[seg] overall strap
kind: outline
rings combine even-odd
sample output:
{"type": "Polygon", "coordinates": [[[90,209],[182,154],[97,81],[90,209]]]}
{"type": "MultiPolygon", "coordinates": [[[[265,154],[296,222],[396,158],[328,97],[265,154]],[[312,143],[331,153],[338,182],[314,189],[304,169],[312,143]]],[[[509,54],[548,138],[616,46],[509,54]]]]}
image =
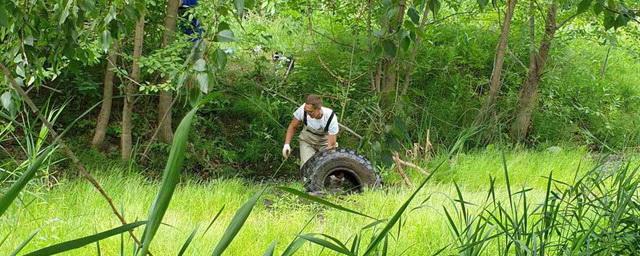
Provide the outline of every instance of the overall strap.
{"type": "Polygon", "coordinates": [[[303,116],[304,114],[303,121],[304,126],[307,126],[307,113],[303,111],[303,116]]]}
{"type": "Polygon", "coordinates": [[[329,129],[329,127],[331,123],[333,118],[334,118],[335,114],[335,112],[332,112],[331,115],[330,115],[328,120],[324,129],[324,132],[327,133],[329,129]]]}

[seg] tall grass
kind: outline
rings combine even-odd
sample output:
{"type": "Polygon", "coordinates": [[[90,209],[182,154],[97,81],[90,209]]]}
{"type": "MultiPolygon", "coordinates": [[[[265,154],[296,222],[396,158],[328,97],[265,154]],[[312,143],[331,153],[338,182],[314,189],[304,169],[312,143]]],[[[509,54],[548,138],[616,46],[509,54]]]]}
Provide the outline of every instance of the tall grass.
{"type": "MultiPolygon", "coordinates": [[[[490,187],[485,205],[475,214],[467,213],[464,202],[454,206],[455,212],[462,212],[464,222],[456,222],[448,218],[459,253],[466,255],[479,255],[483,245],[494,242],[500,255],[632,255],[640,250],[640,218],[640,204],[638,167],[633,168],[628,164],[612,171],[603,170],[599,164],[570,183],[554,180],[552,172],[548,174],[543,201],[537,202],[531,200],[532,188],[524,188],[515,192],[509,181],[509,173],[504,161],[505,190],[507,190],[508,202],[496,200],[496,187],[490,187]],[[465,233],[457,232],[460,226],[464,227],[465,233]],[[473,229],[470,227],[482,227],[473,229]]],[[[459,200],[463,202],[461,194],[459,200]]]]}
{"type": "MultiPolygon", "coordinates": [[[[471,179],[447,180],[442,179],[429,181],[408,205],[384,238],[371,251],[377,253],[416,255],[448,254],[485,255],[513,254],[516,250],[541,252],[541,243],[545,242],[545,253],[557,254],[562,237],[578,237],[577,230],[588,234],[586,242],[593,242],[595,235],[607,234],[612,237],[605,240],[622,254],[633,239],[632,215],[637,215],[637,196],[617,199],[616,194],[624,195],[632,192],[637,180],[631,167],[628,172],[604,171],[586,157],[578,175],[574,169],[553,170],[553,176],[540,177],[537,171],[531,173],[529,163],[522,163],[520,159],[543,159],[547,152],[516,152],[506,154],[504,163],[498,153],[490,153],[455,156],[434,173],[433,179],[446,169],[449,173],[480,175],[470,170],[474,163],[471,159],[494,163],[493,169],[485,169],[486,186],[471,179]],[[598,219],[585,213],[580,222],[585,228],[580,229],[578,224],[562,227],[577,220],[561,222],[562,214],[552,218],[551,212],[559,213],[574,209],[564,202],[572,202],[576,205],[591,202],[604,217],[598,219]],[[578,191],[591,193],[590,201],[576,196],[578,191]],[[544,233],[545,225],[562,235],[544,233]],[[597,220],[599,224],[589,233],[590,224],[597,220]],[[459,236],[454,232],[451,222],[455,224],[459,236]],[[602,209],[616,209],[611,214],[602,209]],[[617,222],[612,217],[619,211],[617,222]],[[503,166],[507,166],[508,180],[503,166]],[[541,205],[548,201],[546,209],[541,205]]],[[[226,248],[224,255],[249,255],[268,253],[273,243],[273,255],[323,255],[332,253],[321,245],[334,244],[334,249],[362,256],[415,191],[392,186],[382,190],[368,191],[360,195],[309,200],[280,190],[267,190],[255,203],[251,212],[226,248]],[[320,203],[320,199],[343,208],[339,209],[320,203]]],[[[235,216],[234,211],[220,209],[238,209],[255,195],[269,186],[252,184],[237,180],[216,180],[209,183],[184,182],[177,186],[166,213],[151,248],[154,255],[176,255],[182,250],[185,255],[211,255],[211,251],[221,240],[235,216]],[[196,226],[207,227],[215,220],[209,229],[198,229],[185,247],[196,226]]],[[[78,181],[64,179],[61,185],[46,195],[46,201],[24,207],[11,207],[0,221],[0,230],[11,230],[12,235],[0,249],[0,255],[13,250],[36,229],[42,229],[23,251],[30,251],[63,241],[94,234],[96,229],[107,230],[118,224],[111,218],[108,210],[100,208],[101,200],[92,196],[91,187],[78,181]]],[[[114,195],[114,200],[123,204],[129,218],[145,219],[147,211],[146,206],[152,203],[159,186],[136,174],[108,170],[98,170],[101,183],[114,195]]],[[[580,151],[568,151],[555,155],[548,165],[567,166],[578,164],[573,155],[581,155],[580,151]]],[[[103,255],[120,255],[120,240],[114,237],[99,241],[103,255]]],[[[91,255],[96,253],[95,245],[75,249],[72,254],[91,255]]],[[[580,246],[567,244],[567,255],[580,246]]],[[[131,248],[133,242],[125,238],[124,248],[131,248]]],[[[293,184],[294,189],[301,188],[300,184],[293,184]]]]}

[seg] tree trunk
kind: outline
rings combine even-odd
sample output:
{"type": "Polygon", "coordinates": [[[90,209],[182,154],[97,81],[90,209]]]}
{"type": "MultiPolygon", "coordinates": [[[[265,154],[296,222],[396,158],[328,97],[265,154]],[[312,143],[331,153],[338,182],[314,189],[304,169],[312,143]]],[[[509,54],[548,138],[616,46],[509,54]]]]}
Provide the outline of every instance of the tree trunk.
{"type": "Polygon", "coordinates": [[[502,85],[501,80],[505,54],[507,46],[511,22],[517,2],[517,0],[508,0],[506,14],[503,23],[499,41],[497,47],[492,74],[490,80],[490,89],[489,94],[480,111],[474,123],[477,125],[483,124],[489,116],[493,113],[500,89],[502,85]]]}
{"type": "Polygon", "coordinates": [[[531,62],[526,80],[523,85],[519,97],[516,118],[511,127],[511,136],[515,139],[519,141],[523,140],[528,134],[532,113],[536,106],[537,102],[539,84],[548,56],[555,33],[557,29],[556,19],[557,9],[557,5],[553,2],[549,7],[545,24],[545,33],[541,41],[541,43],[537,53],[531,62]]]}
{"type": "Polygon", "coordinates": [[[117,56],[118,46],[116,41],[112,46],[108,54],[107,59],[107,63],[105,71],[103,86],[103,94],[101,108],[99,115],[97,119],[95,132],[91,143],[93,148],[99,148],[103,143],[105,138],[106,132],[110,117],[112,105],[113,86],[115,65],[117,61],[117,56]]]}
{"type": "MultiPolygon", "coordinates": [[[[397,54],[399,50],[399,46],[396,50],[396,56],[383,57],[380,61],[380,66],[381,68],[375,76],[379,78],[378,82],[380,86],[381,94],[381,103],[382,107],[389,107],[395,102],[395,98],[397,87],[397,82],[398,64],[396,60],[397,54]]],[[[390,20],[388,28],[388,33],[393,34],[397,33],[402,26],[404,18],[406,6],[406,0],[398,0],[398,13],[394,20],[390,20]]],[[[397,45],[399,45],[400,40],[397,40],[397,45]]]]}
{"type": "MultiPolygon", "coordinates": [[[[161,91],[159,97],[158,114],[158,118],[159,140],[165,143],[171,143],[173,135],[172,128],[172,117],[171,113],[172,95],[171,91],[161,91]]],[[[178,8],[180,4],[180,0],[168,0],[166,15],[164,21],[165,32],[163,36],[162,47],[167,47],[171,42],[173,40],[176,28],[176,23],[178,8]]]]}
{"type": "MultiPolygon", "coordinates": [[[[133,94],[135,94],[137,85],[130,81],[125,86],[125,95],[122,113],[122,123],[121,146],[121,156],[123,160],[129,160],[131,156],[132,146],[132,111],[134,107],[134,98],[133,94]]],[[[142,54],[143,41],[144,37],[144,13],[136,23],[134,38],[134,42],[133,59],[131,73],[131,79],[136,82],[140,82],[140,69],[139,60],[142,54]]]]}

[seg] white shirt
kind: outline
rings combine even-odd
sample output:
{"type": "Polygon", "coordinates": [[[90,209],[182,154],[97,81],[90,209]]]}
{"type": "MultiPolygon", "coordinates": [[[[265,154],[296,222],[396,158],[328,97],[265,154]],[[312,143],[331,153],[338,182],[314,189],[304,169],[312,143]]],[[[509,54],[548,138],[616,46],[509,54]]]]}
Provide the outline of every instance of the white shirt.
{"type": "MultiPolygon", "coordinates": [[[[321,107],[322,117],[319,119],[312,118],[311,116],[307,115],[307,126],[314,129],[323,130],[325,128],[329,118],[333,110],[325,107],[321,107]]],[[[329,126],[328,133],[330,135],[336,135],[339,131],[339,125],[337,119],[337,115],[334,116],[329,126]]],[[[304,108],[305,104],[301,105],[293,114],[294,118],[302,122],[304,119],[304,113],[305,115],[304,108]]]]}

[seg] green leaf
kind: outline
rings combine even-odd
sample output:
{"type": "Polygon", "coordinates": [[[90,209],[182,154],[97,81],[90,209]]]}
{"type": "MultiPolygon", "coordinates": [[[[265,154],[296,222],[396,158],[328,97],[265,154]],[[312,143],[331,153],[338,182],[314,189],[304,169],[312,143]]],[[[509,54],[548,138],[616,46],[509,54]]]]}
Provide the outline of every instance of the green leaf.
{"type": "Polygon", "coordinates": [[[609,30],[610,28],[614,27],[616,20],[614,14],[609,11],[605,11],[604,18],[604,24],[605,30],[609,30]]]}
{"type": "Polygon", "coordinates": [[[225,231],[221,239],[215,248],[212,254],[214,256],[218,256],[222,254],[230,244],[233,240],[242,227],[252,211],[257,201],[264,191],[263,189],[262,191],[257,193],[250,199],[239,209],[238,209],[231,222],[225,231]]]}
{"type": "MultiPolygon", "coordinates": [[[[21,191],[35,175],[36,171],[37,171],[44,160],[49,156],[52,151],[54,147],[53,146],[49,146],[43,150],[39,153],[35,159],[29,159],[24,161],[30,163],[27,169],[20,177],[9,189],[0,199],[0,215],[1,217],[8,208],[17,197],[21,191]]],[[[3,96],[3,106],[4,104],[4,100],[6,93],[3,96]]]]}
{"type": "Polygon", "coordinates": [[[488,0],[477,0],[478,4],[481,9],[484,9],[488,3],[488,0]]]}
{"type": "Polygon", "coordinates": [[[96,234],[77,239],[72,240],[57,244],[25,254],[27,256],[50,255],[64,252],[79,248],[89,244],[91,244],[115,235],[130,231],[139,226],[144,225],[147,221],[138,221],[140,222],[131,223],[112,229],[96,234]]]}
{"type": "Polygon", "coordinates": [[[214,217],[209,224],[203,233],[202,236],[204,236],[214,223],[218,218],[223,210],[224,210],[225,206],[224,204],[214,217]]]}
{"type": "Polygon", "coordinates": [[[198,82],[199,88],[202,93],[208,93],[209,78],[207,73],[205,72],[201,72],[203,73],[198,73],[196,76],[196,78],[198,82]]]}
{"type": "Polygon", "coordinates": [[[292,241],[282,254],[282,256],[289,256],[294,255],[297,250],[299,250],[306,241],[307,240],[298,237],[292,241]]]}
{"type": "Polygon", "coordinates": [[[396,55],[397,48],[395,44],[392,40],[383,40],[382,42],[382,46],[384,50],[385,55],[389,57],[395,57],[396,55]]]}
{"type": "Polygon", "coordinates": [[[401,41],[401,46],[404,51],[408,51],[409,48],[411,44],[411,39],[408,34],[407,36],[404,36],[401,41]]]}
{"type": "Polygon", "coordinates": [[[360,229],[363,230],[369,229],[378,225],[387,221],[387,219],[380,219],[382,220],[377,220],[367,225],[360,229]]]}
{"type": "Polygon", "coordinates": [[[34,44],[35,38],[33,36],[29,35],[25,37],[23,43],[26,45],[33,46],[34,44]]]}
{"type": "Polygon", "coordinates": [[[204,59],[200,58],[194,64],[193,69],[196,71],[201,72],[205,72],[206,70],[206,61],[204,59]]]}
{"type": "Polygon", "coordinates": [[[10,17],[9,12],[7,12],[6,6],[2,5],[0,5],[0,27],[8,27],[10,23],[9,20],[10,17]]]}
{"type": "Polygon", "coordinates": [[[97,252],[97,256],[101,256],[102,254],[99,241],[96,241],[97,252]]]}
{"type": "Polygon", "coordinates": [[[428,3],[429,8],[434,14],[435,15],[437,14],[440,8],[441,4],[439,0],[429,0],[428,3]]]}
{"type": "Polygon", "coordinates": [[[140,16],[136,8],[135,4],[130,4],[128,5],[127,5],[123,8],[123,12],[126,20],[137,20],[140,16]]]}
{"type": "Polygon", "coordinates": [[[274,255],[275,245],[276,247],[276,243],[274,240],[274,243],[273,241],[263,255],[264,256],[272,256],[274,255]]]}
{"type": "Polygon", "coordinates": [[[142,246],[140,255],[146,255],[148,251],[151,242],[162,222],[163,217],[169,205],[178,182],[184,159],[188,137],[194,116],[198,109],[194,108],[185,115],[176,130],[167,162],[163,174],[163,179],[158,193],[151,208],[148,219],[142,239],[142,246]]]}
{"type": "Polygon", "coordinates": [[[245,5],[244,0],[234,0],[234,5],[236,9],[237,13],[237,15],[241,17],[244,16],[244,11],[245,5]]]}
{"type": "Polygon", "coordinates": [[[597,3],[593,5],[593,10],[596,15],[599,15],[603,10],[603,5],[601,3],[597,3]]]}
{"type": "Polygon", "coordinates": [[[91,0],[82,0],[78,2],[78,6],[83,10],[87,12],[89,12],[95,9],[95,1],[91,0]]]}
{"type": "Polygon", "coordinates": [[[18,64],[20,65],[16,65],[16,74],[21,77],[23,78],[26,77],[25,72],[22,66],[22,65],[18,64]]]}
{"type": "Polygon", "coordinates": [[[588,10],[589,7],[593,1],[594,0],[583,0],[578,4],[578,8],[577,13],[582,13],[588,10]]]}
{"type": "Polygon", "coordinates": [[[197,233],[198,227],[196,227],[192,232],[185,242],[184,243],[180,250],[178,254],[178,256],[182,256],[186,250],[189,246],[193,239],[196,233],[197,233]]]}
{"type": "Polygon", "coordinates": [[[344,255],[353,255],[349,250],[349,249],[343,246],[338,245],[326,240],[313,236],[313,234],[302,234],[304,235],[300,235],[300,237],[306,240],[319,245],[323,247],[334,251],[344,255]]]}
{"type": "Polygon", "coordinates": [[[66,20],[68,17],[69,16],[73,1],[74,0],[67,0],[67,2],[64,8],[61,13],[59,20],[58,25],[62,25],[66,20]]]}
{"type": "Polygon", "coordinates": [[[215,53],[214,58],[214,62],[215,60],[217,70],[223,70],[226,65],[227,60],[227,56],[226,54],[222,49],[218,48],[215,53]]]}
{"type": "Polygon", "coordinates": [[[105,18],[104,21],[105,24],[109,24],[110,22],[116,18],[117,14],[116,10],[115,5],[111,5],[109,12],[105,18]]]}
{"type": "Polygon", "coordinates": [[[292,243],[290,243],[282,254],[282,256],[290,256],[295,254],[302,246],[306,241],[306,240],[299,237],[303,230],[307,228],[307,227],[313,220],[316,216],[314,215],[309,219],[296,235],[295,239],[290,242],[292,243]]]}
{"type": "Polygon", "coordinates": [[[373,50],[374,56],[381,56],[383,54],[383,50],[381,45],[380,44],[376,44],[373,46],[373,50]]]}
{"type": "Polygon", "coordinates": [[[410,17],[411,21],[415,24],[419,24],[420,18],[420,16],[416,9],[414,7],[410,7],[408,11],[407,10],[407,15],[410,17]]]}
{"type": "MultiPolygon", "coordinates": [[[[5,91],[0,97],[0,101],[3,107],[4,108],[9,111],[11,111],[13,106],[13,103],[11,99],[11,94],[9,91],[5,91]]],[[[0,212],[0,217],[1,215],[1,210],[0,212]]]]}
{"type": "Polygon", "coordinates": [[[219,31],[215,38],[214,39],[215,42],[232,42],[236,41],[236,39],[232,31],[228,29],[224,29],[226,30],[219,31]]]}
{"type": "Polygon", "coordinates": [[[276,188],[297,196],[326,206],[342,211],[352,213],[358,215],[376,220],[376,218],[370,216],[350,209],[344,207],[330,202],[315,196],[308,195],[308,194],[291,188],[285,187],[278,187],[276,188]]]}
{"type": "Polygon", "coordinates": [[[618,28],[626,26],[629,20],[629,18],[625,15],[619,14],[621,15],[617,15],[617,17],[615,20],[614,24],[614,28],[618,28]]]}
{"type": "Polygon", "coordinates": [[[388,9],[384,17],[385,17],[387,21],[391,20],[395,18],[399,11],[398,7],[397,6],[391,7],[393,8],[388,9]]]}
{"type": "Polygon", "coordinates": [[[252,9],[255,5],[255,0],[245,0],[245,8],[248,9],[252,9]]]}
{"type": "Polygon", "coordinates": [[[227,22],[223,21],[218,24],[218,30],[216,31],[230,30],[230,26],[227,22]]]}
{"type": "Polygon", "coordinates": [[[9,255],[14,256],[15,256],[23,249],[24,249],[29,242],[37,235],[40,230],[36,230],[24,241],[9,255]]]}

